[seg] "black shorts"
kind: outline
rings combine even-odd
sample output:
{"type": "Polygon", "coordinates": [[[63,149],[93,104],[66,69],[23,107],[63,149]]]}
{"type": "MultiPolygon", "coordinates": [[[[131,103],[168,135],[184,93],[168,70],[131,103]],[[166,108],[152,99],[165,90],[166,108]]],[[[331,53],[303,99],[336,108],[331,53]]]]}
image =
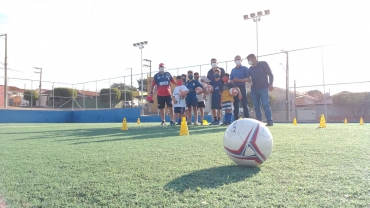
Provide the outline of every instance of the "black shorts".
{"type": "Polygon", "coordinates": [[[185,107],[174,107],[174,113],[178,113],[183,114],[185,113],[185,107]]]}
{"type": "Polygon", "coordinates": [[[197,103],[197,107],[200,108],[205,108],[205,102],[203,101],[201,101],[197,103]]]}
{"type": "Polygon", "coordinates": [[[172,106],[172,99],[170,95],[166,96],[157,96],[158,104],[158,109],[161,109],[165,108],[165,103],[167,106],[167,108],[171,108],[172,106]]]}

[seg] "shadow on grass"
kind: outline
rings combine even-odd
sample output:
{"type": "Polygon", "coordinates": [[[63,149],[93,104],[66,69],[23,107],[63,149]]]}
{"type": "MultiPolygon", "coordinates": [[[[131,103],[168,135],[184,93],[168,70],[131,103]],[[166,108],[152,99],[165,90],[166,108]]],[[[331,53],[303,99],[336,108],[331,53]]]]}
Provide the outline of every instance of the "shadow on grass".
{"type": "Polygon", "coordinates": [[[257,174],[260,170],[260,167],[250,168],[234,165],[226,166],[218,167],[196,171],[192,173],[185,175],[171,181],[165,185],[165,189],[169,190],[173,190],[177,191],[182,192],[186,190],[197,190],[207,188],[216,188],[225,185],[245,180],[246,178],[250,178],[257,174]]]}
{"type": "MultiPolygon", "coordinates": [[[[99,127],[93,128],[90,127],[86,128],[76,128],[48,130],[43,130],[43,129],[33,132],[19,132],[15,134],[21,135],[14,140],[35,140],[33,139],[41,140],[43,139],[52,140],[52,142],[74,142],[73,145],[92,143],[110,142],[117,141],[125,140],[148,139],[159,139],[169,137],[179,136],[180,126],[173,127],[171,126],[143,126],[133,125],[128,127],[130,128],[126,131],[121,131],[121,125],[118,124],[116,127],[111,127],[103,128],[99,127]]],[[[226,128],[215,126],[189,126],[190,135],[200,135],[204,134],[224,132],[226,128]]]]}

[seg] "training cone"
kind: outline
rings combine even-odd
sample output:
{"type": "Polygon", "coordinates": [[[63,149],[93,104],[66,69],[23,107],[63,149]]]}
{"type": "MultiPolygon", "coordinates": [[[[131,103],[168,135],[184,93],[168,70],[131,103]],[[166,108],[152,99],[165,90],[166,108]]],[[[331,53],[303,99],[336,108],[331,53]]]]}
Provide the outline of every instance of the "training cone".
{"type": "Polygon", "coordinates": [[[183,117],[182,120],[180,130],[180,136],[184,136],[189,135],[189,132],[187,124],[185,117],[183,117]]]}
{"type": "Polygon", "coordinates": [[[324,115],[322,113],[320,121],[320,126],[318,127],[322,128],[326,128],[326,123],[324,115]]]}
{"type": "Polygon", "coordinates": [[[297,121],[296,118],[294,118],[293,123],[293,125],[297,125],[297,121]]]}
{"type": "Polygon", "coordinates": [[[126,118],[124,118],[122,124],[121,130],[128,130],[128,127],[127,123],[126,118]]]}
{"type": "Polygon", "coordinates": [[[360,118],[360,125],[364,125],[364,123],[363,118],[360,118]]]}
{"type": "Polygon", "coordinates": [[[347,124],[348,123],[346,117],[344,120],[344,124],[347,124]]]}
{"type": "Polygon", "coordinates": [[[238,120],[242,119],[241,115],[238,120]]]}
{"type": "Polygon", "coordinates": [[[208,125],[210,124],[206,121],[208,120],[203,120],[203,125],[208,125]]]}
{"type": "Polygon", "coordinates": [[[137,119],[137,124],[140,124],[140,118],[137,119]]]}

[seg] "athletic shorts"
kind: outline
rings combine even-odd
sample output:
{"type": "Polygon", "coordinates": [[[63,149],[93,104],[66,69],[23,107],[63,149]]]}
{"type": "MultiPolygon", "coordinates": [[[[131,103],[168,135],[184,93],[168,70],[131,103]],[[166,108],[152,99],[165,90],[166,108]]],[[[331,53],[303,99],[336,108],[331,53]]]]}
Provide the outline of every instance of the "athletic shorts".
{"type": "Polygon", "coordinates": [[[219,110],[222,109],[221,102],[221,95],[216,95],[218,96],[212,96],[211,107],[211,109],[215,109],[219,110]]]}
{"type": "Polygon", "coordinates": [[[162,109],[165,108],[165,103],[167,106],[167,108],[171,108],[172,106],[172,98],[169,94],[168,96],[157,96],[158,104],[158,109],[162,109]]]}
{"type": "Polygon", "coordinates": [[[222,105],[222,110],[226,111],[227,110],[232,110],[232,102],[228,101],[227,102],[223,102],[222,105]]]}
{"type": "Polygon", "coordinates": [[[174,107],[174,113],[178,113],[183,114],[185,113],[185,107],[174,107]]]}
{"type": "Polygon", "coordinates": [[[186,107],[189,108],[193,107],[197,107],[198,103],[196,98],[194,99],[187,99],[186,102],[186,107]]]}
{"type": "Polygon", "coordinates": [[[197,107],[200,108],[205,108],[205,102],[203,101],[199,101],[201,102],[197,102],[197,107]]]}

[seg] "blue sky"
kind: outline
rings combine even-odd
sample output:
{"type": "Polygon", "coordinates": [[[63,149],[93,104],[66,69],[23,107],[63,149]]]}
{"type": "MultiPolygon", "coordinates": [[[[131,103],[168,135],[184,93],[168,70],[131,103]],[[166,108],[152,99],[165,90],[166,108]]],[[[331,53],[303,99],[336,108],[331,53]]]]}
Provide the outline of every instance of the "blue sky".
{"type": "MultiPolygon", "coordinates": [[[[170,69],[209,63],[211,58],[215,57],[220,61],[232,60],[238,54],[244,58],[251,53],[256,53],[256,32],[255,23],[251,20],[244,20],[242,15],[269,9],[272,15],[262,17],[259,27],[259,55],[279,52],[283,49],[290,50],[328,44],[336,44],[324,49],[324,57],[320,48],[318,49],[290,53],[290,86],[293,86],[293,80],[297,80],[297,86],[322,84],[322,70],[324,66],[326,83],[334,83],[364,81],[370,80],[367,68],[367,55],[370,51],[369,31],[370,15],[366,10],[367,4],[365,0],[359,1],[290,1],[286,0],[276,1],[271,0],[261,1],[240,0],[223,1],[219,0],[209,1],[178,1],[160,0],[156,1],[142,0],[135,1],[89,0],[75,1],[69,0],[61,1],[51,0],[24,1],[1,0],[0,5],[0,34],[8,33],[8,57],[9,77],[38,80],[39,75],[34,73],[34,66],[43,68],[43,81],[58,82],[71,84],[129,75],[130,71],[124,69],[132,67],[134,74],[140,74],[140,50],[131,44],[145,40],[150,43],[143,49],[143,58],[153,60],[153,71],[157,71],[158,64],[162,62],[170,69]]],[[[259,58],[268,62],[276,77],[275,86],[285,88],[285,73],[280,63],[285,66],[285,54],[259,58]]],[[[370,83],[365,84],[333,86],[325,88],[333,93],[343,90],[362,91],[370,88],[370,83]]],[[[201,71],[204,76],[210,65],[179,70],[180,75],[188,70],[201,71]]],[[[31,82],[11,79],[10,83],[22,87],[31,88],[31,82]]],[[[0,62],[4,63],[4,41],[0,38],[0,62]]],[[[85,89],[96,90],[95,82],[84,85],[85,89]]],[[[109,81],[98,81],[98,88],[109,86],[109,81]]],[[[109,80],[112,82],[124,82],[123,78],[109,80]]],[[[51,88],[51,84],[44,83],[44,88],[51,88]]],[[[229,71],[234,65],[231,61],[228,65],[229,71]]],[[[135,84],[140,75],[133,78],[135,84]]],[[[306,91],[312,88],[303,88],[299,91],[306,91]]],[[[36,88],[38,84],[33,82],[32,87],[36,88]]],[[[0,69],[0,77],[5,72],[0,69]]],[[[82,84],[73,87],[83,88],[82,84]]],[[[177,70],[169,72],[175,75],[177,70]]],[[[144,67],[144,72],[150,71],[144,67]]],[[[219,64],[225,68],[226,64],[219,64]]]]}

